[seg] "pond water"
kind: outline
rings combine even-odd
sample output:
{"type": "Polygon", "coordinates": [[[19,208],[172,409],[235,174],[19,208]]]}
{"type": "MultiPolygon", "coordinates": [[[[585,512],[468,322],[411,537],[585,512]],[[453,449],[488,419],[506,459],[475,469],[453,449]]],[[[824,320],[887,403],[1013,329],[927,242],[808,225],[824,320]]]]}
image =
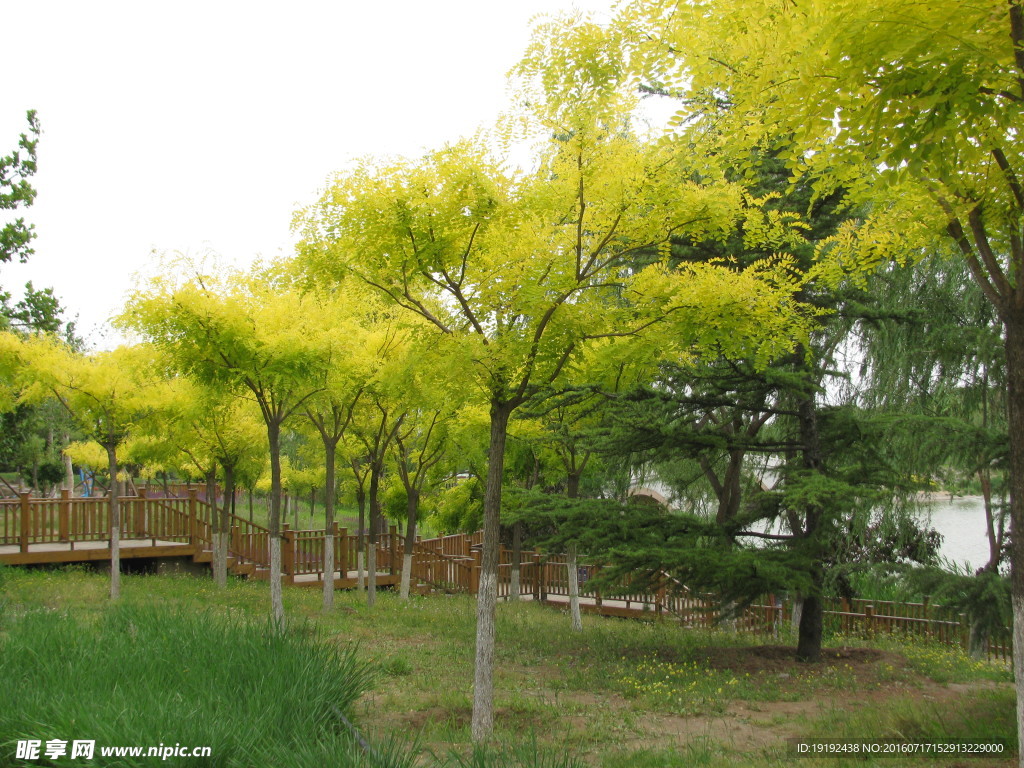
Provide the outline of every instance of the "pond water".
{"type": "Polygon", "coordinates": [[[922,504],[922,518],[944,536],[940,552],[942,556],[959,564],[969,563],[973,570],[988,562],[989,552],[986,531],[983,499],[979,496],[956,497],[951,500],[947,497],[934,499],[922,504]]]}

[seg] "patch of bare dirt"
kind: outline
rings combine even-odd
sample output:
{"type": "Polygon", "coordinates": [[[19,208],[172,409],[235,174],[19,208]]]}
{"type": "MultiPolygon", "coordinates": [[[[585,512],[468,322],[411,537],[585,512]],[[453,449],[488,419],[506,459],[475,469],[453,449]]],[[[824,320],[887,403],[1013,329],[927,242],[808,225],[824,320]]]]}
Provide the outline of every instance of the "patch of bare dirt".
{"type": "Polygon", "coordinates": [[[823,649],[820,661],[815,663],[798,662],[792,646],[765,645],[741,647],[707,647],[698,651],[695,660],[703,666],[717,670],[727,670],[738,673],[797,673],[824,666],[872,667],[884,662],[903,664],[902,657],[881,650],[862,648],[835,648],[823,649]]]}

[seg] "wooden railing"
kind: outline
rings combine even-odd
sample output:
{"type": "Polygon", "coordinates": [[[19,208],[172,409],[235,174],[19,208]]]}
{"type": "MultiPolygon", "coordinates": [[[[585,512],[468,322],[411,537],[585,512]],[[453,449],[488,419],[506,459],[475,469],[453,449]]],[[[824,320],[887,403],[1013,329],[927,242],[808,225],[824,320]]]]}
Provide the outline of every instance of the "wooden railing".
{"type": "Polygon", "coordinates": [[[252,563],[261,568],[269,568],[270,564],[269,552],[270,530],[254,523],[244,518],[231,514],[229,518],[230,526],[229,552],[242,562],[252,563]]]}
{"type": "Polygon", "coordinates": [[[196,534],[193,522],[195,510],[190,507],[187,499],[167,498],[151,498],[145,496],[127,499],[122,515],[132,520],[132,531],[140,533],[142,538],[176,542],[191,542],[196,534]]]}
{"type": "Polygon", "coordinates": [[[419,582],[447,592],[476,592],[479,576],[479,557],[469,556],[451,556],[445,554],[432,545],[435,540],[414,544],[411,578],[419,582]]]}
{"type": "MultiPolygon", "coordinates": [[[[77,544],[109,540],[109,500],[105,498],[73,498],[65,491],[58,499],[36,499],[22,493],[18,499],[0,500],[0,544],[26,554],[32,545],[64,545],[73,552],[77,544]]],[[[721,623],[720,608],[713,596],[694,593],[666,576],[655,589],[633,589],[626,579],[599,589],[595,586],[598,567],[584,563],[578,566],[579,594],[588,610],[617,615],[672,619],[687,627],[709,627],[721,623]]],[[[968,626],[964,615],[926,600],[920,603],[836,599],[825,600],[824,617],[828,629],[848,634],[901,633],[929,637],[944,643],[967,645],[968,626]]],[[[121,539],[186,544],[193,553],[212,548],[212,507],[189,488],[186,497],[157,496],[155,487],[122,500],[121,539]]],[[[458,534],[417,541],[414,547],[411,576],[416,582],[447,591],[478,592],[480,582],[482,533],[458,534]]],[[[519,561],[520,595],[542,602],[568,603],[569,581],[565,556],[524,550],[519,561]]],[[[282,526],[282,571],[288,582],[313,575],[323,580],[324,530],[293,530],[282,526]]],[[[253,564],[257,569],[269,569],[269,529],[232,514],[229,518],[229,555],[239,563],[253,564]]],[[[729,623],[740,632],[775,632],[791,620],[792,603],[768,595],[741,610],[729,623]]],[[[378,537],[377,571],[397,574],[402,569],[404,544],[394,525],[378,537]]],[[[335,570],[343,575],[356,567],[359,537],[335,526],[335,570]]],[[[513,551],[502,548],[499,555],[498,596],[506,600],[512,595],[513,551]]],[[[1002,630],[989,640],[989,656],[1007,660],[1011,651],[1010,633],[1002,630]]]]}

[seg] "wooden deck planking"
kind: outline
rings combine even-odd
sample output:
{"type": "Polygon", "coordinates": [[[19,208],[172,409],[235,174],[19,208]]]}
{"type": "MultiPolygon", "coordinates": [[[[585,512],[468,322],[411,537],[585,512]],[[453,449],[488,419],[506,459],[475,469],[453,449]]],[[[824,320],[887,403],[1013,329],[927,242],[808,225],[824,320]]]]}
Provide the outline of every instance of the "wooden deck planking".
{"type": "MultiPolygon", "coordinates": [[[[111,550],[108,541],[75,541],[77,542],[35,543],[27,545],[26,551],[22,551],[20,545],[0,545],[0,562],[11,565],[84,562],[111,559],[111,550]]],[[[190,543],[148,539],[120,539],[120,556],[124,559],[158,557],[190,557],[195,553],[195,549],[190,543]]]]}

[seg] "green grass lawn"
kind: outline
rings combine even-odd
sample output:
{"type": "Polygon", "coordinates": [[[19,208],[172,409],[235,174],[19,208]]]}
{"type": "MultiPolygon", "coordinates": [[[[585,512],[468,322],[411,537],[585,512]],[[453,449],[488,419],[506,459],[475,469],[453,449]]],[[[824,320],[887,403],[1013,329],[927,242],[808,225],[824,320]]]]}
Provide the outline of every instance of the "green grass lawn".
{"type": "MultiPolygon", "coordinates": [[[[167,765],[310,766],[348,765],[601,766],[791,765],[788,738],[1004,740],[1008,754],[1016,752],[1014,697],[1007,665],[971,661],[960,651],[904,638],[834,638],[822,664],[796,665],[787,645],[791,640],[681,629],[677,624],[585,617],[583,633],[571,633],[567,615],[528,603],[500,606],[496,666],[496,733],[493,745],[474,753],[470,746],[475,606],[468,596],[423,597],[404,602],[386,592],[370,610],[358,594],[339,592],[334,613],[321,614],[319,590],[285,589],[289,629],[276,638],[266,624],[269,602],[267,584],[234,581],[223,591],[206,580],[184,577],[125,576],[121,604],[109,605],[106,578],[80,569],[37,571],[0,569],[0,670],[6,690],[0,714],[0,766],[45,764],[12,760],[18,738],[62,738],[76,727],[109,744],[210,743],[212,758],[170,758],[167,765]],[[373,744],[374,758],[356,744],[335,710],[343,712],[373,744]]],[[[914,757],[877,759],[877,765],[962,765],[964,760],[914,757]]],[[[845,765],[850,761],[805,759],[798,766],[845,765]]],[[[970,759],[970,766],[1014,764],[1004,759],[970,759]]],[[[141,758],[118,765],[154,765],[158,758],[141,758]]]]}

